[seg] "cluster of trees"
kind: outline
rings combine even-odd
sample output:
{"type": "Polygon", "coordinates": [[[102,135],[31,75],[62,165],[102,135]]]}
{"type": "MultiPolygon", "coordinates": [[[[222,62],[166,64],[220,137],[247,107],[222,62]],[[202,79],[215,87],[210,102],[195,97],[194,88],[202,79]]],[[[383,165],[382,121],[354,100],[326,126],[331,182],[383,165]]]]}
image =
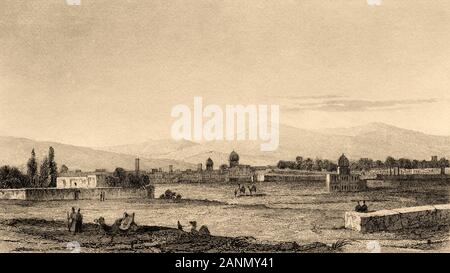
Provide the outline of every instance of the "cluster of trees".
{"type": "Polygon", "coordinates": [[[281,169],[291,169],[311,171],[329,171],[329,172],[338,170],[337,169],[337,164],[331,161],[326,159],[322,160],[323,159],[318,159],[312,160],[314,159],[308,158],[304,159],[303,157],[299,156],[297,156],[295,161],[284,161],[282,160],[278,162],[277,167],[281,169]]]}
{"type": "MultiPolygon", "coordinates": [[[[350,166],[351,170],[364,171],[377,168],[393,168],[397,167],[407,169],[432,168],[437,168],[450,167],[449,160],[444,157],[436,161],[414,160],[403,158],[396,159],[390,156],[388,156],[385,161],[375,160],[368,158],[362,158],[356,161],[351,161],[350,166]]],[[[338,167],[336,163],[327,159],[316,159],[314,160],[310,158],[302,159],[304,158],[298,155],[295,161],[284,161],[282,160],[278,162],[277,167],[281,169],[291,169],[313,171],[336,171],[338,167]]]]}
{"type": "Polygon", "coordinates": [[[14,167],[4,166],[0,168],[0,188],[12,188],[43,187],[56,187],[57,173],[57,165],[55,161],[55,152],[52,146],[51,148],[50,146],[48,156],[45,156],[39,168],[38,167],[38,163],[34,149],[32,150],[30,158],[27,163],[27,173],[23,175],[20,170],[14,167]]]}
{"type": "Polygon", "coordinates": [[[10,189],[27,187],[29,181],[27,176],[22,174],[20,170],[14,167],[6,166],[2,166],[0,169],[0,188],[10,188],[10,189]]]}
{"type": "Polygon", "coordinates": [[[365,171],[376,168],[393,168],[397,167],[405,169],[410,169],[433,168],[443,168],[450,167],[449,160],[444,157],[436,161],[431,161],[402,158],[396,159],[390,156],[388,156],[384,162],[380,160],[373,160],[369,158],[362,158],[357,161],[351,162],[350,167],[355,170],[363,170],[365,171]]]}
{"type": "Polygon", "coordinates": [[[137,188],[145,186],[149,184],[150,182],[149,176],[147,175],[132,173],[131,172],[127,173],[123,168],[116,168],[112,175],[106,177],[106,183],[111,187],[122,187],[137,188]]]}

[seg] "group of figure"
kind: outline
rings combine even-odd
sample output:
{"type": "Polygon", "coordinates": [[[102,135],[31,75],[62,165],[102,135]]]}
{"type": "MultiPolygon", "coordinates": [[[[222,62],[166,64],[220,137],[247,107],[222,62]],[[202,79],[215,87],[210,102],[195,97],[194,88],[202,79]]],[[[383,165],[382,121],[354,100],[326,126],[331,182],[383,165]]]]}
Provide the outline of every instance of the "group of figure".
{"type": "Polygon", "coordinates": [[[100,194],[100,200],[101,202],[105,201],[106,195],[107,194],[103,191],[101,191],[100,194]]]}
{"type": "MultiPolygon", "coordinates": [[[[202,225],[198,231],[197,228],[197,222],[195,221],[190,221],[189,224],[191,225],[191,229],[190,232],[194,234],[205,235],[210,235],[210,232],[207,226],[206,225],[202,225]]],[[[183,230],[183,226],[181,225],[180,221],[177,221],[177,223],[178,229],[182,231],[183,230]]]]}
{"type": "Polygon", "coordinates": [[[368,212],[368,207],[365,202],[366,201],[362,201],[362,203],[361,205],[361,201],[358,201],[356,208],[355,206],[355,210],[356,212],[360,212],[364,213],[368,212]]]}
{"type": "Polygon", "coordinates": [[[70,213],[67,213],[68,227],[69,232],[77,233],[81,233],[82,231],[83,216],[82,216],[80,208],[79,208],[77,212],[76,210],[73,206],[72,209],[70,213]]]}
{"type": "MultiPolygon", "coordinates": [[[[242,187],[239,183],[238,186],[235,190],[234,193],[235,197],[242,195],[246,195],[246,189],[245,185],[242,185],[242,187]]],[[[250,188],[250,185],[248,186],[247,187],[248,190],[250,195],[251,195],[257,191],[256,185],[253,184],[250,188]]]]}

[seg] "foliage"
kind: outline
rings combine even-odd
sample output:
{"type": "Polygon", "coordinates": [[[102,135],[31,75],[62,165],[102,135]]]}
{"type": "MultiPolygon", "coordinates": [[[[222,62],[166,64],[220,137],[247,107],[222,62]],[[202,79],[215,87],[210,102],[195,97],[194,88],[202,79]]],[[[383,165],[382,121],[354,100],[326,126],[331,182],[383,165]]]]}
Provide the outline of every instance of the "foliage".
{"type": "Polygon", "coordinates": [[[49,185],[50,167],[48,157],[46,156],[43,161],[40,168],[39,183],[39,187],[46,187],[49,185]]]}
{"type": "Polygon", "coordinates": [[[118,187],[139,188],[145,186],[151,183],[148,175],[139,174],[131,173],[132,172],[127,173],[123,168],[116,168],[112,176],[107,176],[106,178],[106,182],[108,186],[113,187],[118,187]]]}
{"type": "Polygon", "coordinates": [[[49,147],[49,153],[48,157],[49,163],[49,172],[50,180],[49,187],[56,187],[57,175],[57,165],[55,161],[55,153],[53,147],[49,147]]]}
{"type": "Polygon", "coordinates": [[[2,166],[0,169],[0,188],[9,188],[11,189],[28,187],[30,186],[28,177],[20,172],[20,170],[14,167],[6,166],[2,166]]]}
{"type": "MultiPolygon", "coordinates": [[[[389,155],[384,162],[380,160],[375,160],[368,158],[361,158],[350,163],[350,167],[352,170],[363,171],[367,171],[374,168],[393,168],[397,167],[407,169],[430,168],[437,168],[450,167],[449,159],[443,158],[436,161],[417,160],[415,159],[402,158],[396,159],[389,155]]],[[[330,160],[326,159],[317,159],[313,160],[309,158],[304,159],[302,156],[297,156],[295,161],[290,161],[280,160],[276,166],[280,169],[285,169],[313,171],[327,171],[329,172],[337,170],[337,164],[330,160]]]]}
{"type": "Polygon", "coordinates": [[[167,190],[166,190],[164,194],[163,194],[158,198],[162,199],[177,200],[181,200],[182,198],[181,194],[177,194],[177,193],[172,191],[169,189],[167,190]]]}
{"type": "Polygon", "coordinates": [[[36,158],[35,150],[33,149],[32,148],[31,156],[27,163],[27,175],[30,182],[30,186],[32,187],[36,187],[38,183],[39,178],[38,175],[38,164],[36,158]]]}

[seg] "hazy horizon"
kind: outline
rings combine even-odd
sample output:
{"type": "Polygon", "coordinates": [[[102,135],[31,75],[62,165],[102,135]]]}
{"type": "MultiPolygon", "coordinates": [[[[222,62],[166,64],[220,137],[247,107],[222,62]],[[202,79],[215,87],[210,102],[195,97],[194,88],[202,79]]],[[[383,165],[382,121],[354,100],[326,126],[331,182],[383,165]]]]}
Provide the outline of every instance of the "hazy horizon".
{"type": "Polygon", "coordinates": [[[309,0],[217,1],[172,0],[166,1],[138,1],[82,0],[81,6],[68,6],[64,0],[6,0],[0,2],[0,127],[1,134],[87,147],[109,146],[170,138],[171,108],[178,104],[192,105],[194,96],[201,96],[207,104],[275,104],[280,105],[280,123],[298,128],[313,130],[324,128],[360,126],[372,122],[380,122],[433,135],[450,135],[450,76],[450,1],[438,0],[429,5],[427,0],[383,0],[381,6],[369,6],[366,0],[313,1],[309,0]]]}
{"type": "MultiPolygon", "coordinates": [[[[148,138],[148,139],[136,142],[129,142],[119,143],[111,145],[89,146],[79,145],[71,143],[60,142],[55,140],[49,139],[38,139],[29,137],[10,135],[4,132],[0,131],[0,137],[6,137],[21,138],[28,139],[41,142],[50,142],[68,145],[95,149],[98,148],[103,148],[117,146],[130,145],[144,143],[150,141],[162,141],[171,140],[175,142],[178,140],[173,140],[169,137],[156,139],[157,138],[148,138]]],[[[309,129],[311,128],[302,128],[294,126],[284,124],[280,124],[280,128],[286,127],[297,128],[295,129],[305,130],[318,133],[323,135],[323,129],[346,129],[357,128],[361,127],[368,126],[375,124],[383,125],[412,131],[425,134],[430,136],[434,136],[449,137],[450,139],[450,135],[427,134],[427,133],[417,130],[398,127],[394,125],[382,122],[371,122],[362,125],[356,126],[331,127],[323,128],[309,129]]],[[[180,141],[187,141],[195,143],[200,143],[198,144],[209,142],[205,140],[201,141],[189,140],[184,140],[184,139],[180,141]]],[[[333,135],[333,132],[327,132],[327,134],[333,135]]],[[[338,133],[334,133],[337,135],[342,135],[338,133]]]]}

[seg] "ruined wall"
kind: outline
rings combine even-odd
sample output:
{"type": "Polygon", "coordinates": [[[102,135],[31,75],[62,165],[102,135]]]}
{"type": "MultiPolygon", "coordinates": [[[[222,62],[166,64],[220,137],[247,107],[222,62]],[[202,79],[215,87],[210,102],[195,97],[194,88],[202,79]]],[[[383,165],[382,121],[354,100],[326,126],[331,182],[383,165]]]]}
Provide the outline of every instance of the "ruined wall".
{"type": "Polygon", "coordinates": [[[347,228],[365,233],[370,232],[393,231],[405,229],[411,229],[423,227],[432,227],[450,224],[450,204],[444,204],[442,205],[424,206],[414,207],[410,207],[388,210],[384,210],[368,213],[360,213],[352,211],[345,213],[345,227],[347,228]]]}
{"type": "Polygon", "coordinates": [[[69,189],[47,188],[34,188],[22,189],[0,190],[0,199],[41,201],[62,200],[93,200],[100,199],[100,193],[104,191],[106,199],[121,199],[144,198],[154,198],[154,186],[150,186],[145,189],[141,188],[136,189],[132,188],[93,188],[89,189],[85,188],[81,189],[69,189]]]}

